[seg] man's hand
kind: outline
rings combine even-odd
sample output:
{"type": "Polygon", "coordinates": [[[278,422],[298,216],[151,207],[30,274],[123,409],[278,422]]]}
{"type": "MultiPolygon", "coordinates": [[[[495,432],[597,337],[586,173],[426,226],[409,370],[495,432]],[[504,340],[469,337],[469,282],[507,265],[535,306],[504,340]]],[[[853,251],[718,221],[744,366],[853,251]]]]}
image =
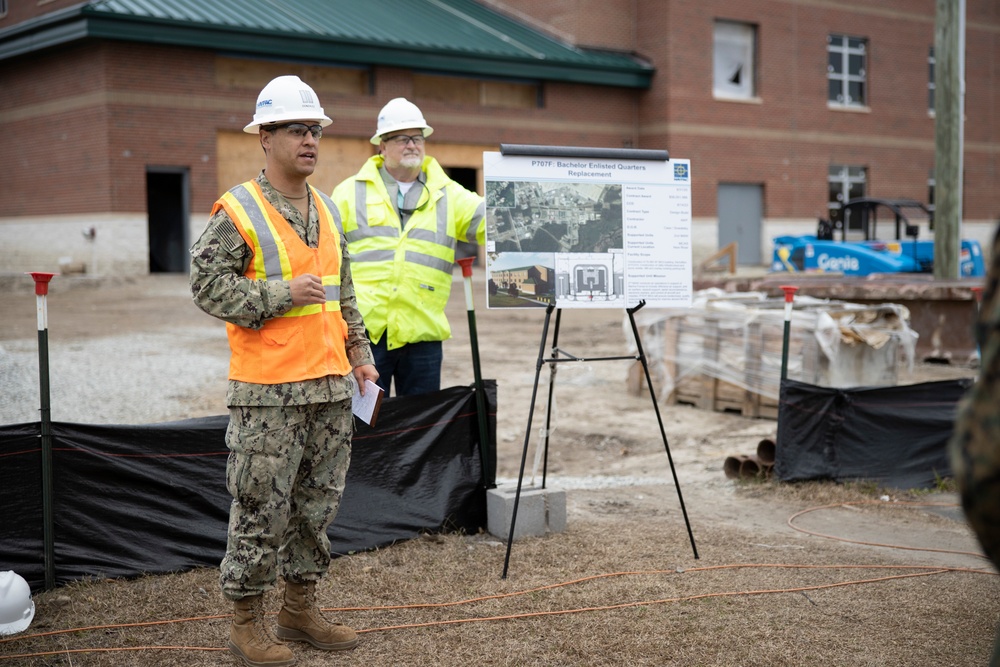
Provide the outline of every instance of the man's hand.
{"type": "Polygon", "coordinates": [[[292,279],[289,284],[293,306],[298,306],[314,304],[322,304],[326,302],[326,294],[321,280],[318,276],[310,274],[305,274],[292,279]]]}
{"type": "Polygon", "coordinates": [[[359,387],[360,392],[362,396],[365,394],[365,380],[371,380],[373,383],[377,381],[379,374],[375,366],[370,364],[356,367],[353,370],[354,375],[359,387]]]}

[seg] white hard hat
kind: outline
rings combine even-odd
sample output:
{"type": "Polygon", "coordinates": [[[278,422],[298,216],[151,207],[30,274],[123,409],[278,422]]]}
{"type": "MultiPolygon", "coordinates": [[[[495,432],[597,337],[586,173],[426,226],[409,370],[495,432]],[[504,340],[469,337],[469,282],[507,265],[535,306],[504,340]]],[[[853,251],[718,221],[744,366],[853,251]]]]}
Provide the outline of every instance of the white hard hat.
{"type": "Polygon", "coordinates": [[[382,136],[390,132],[414,128],[420,128],[424,137],[428,136],[434,131],[426,122],[419,108],[404,98],[400,97],[391,100],[382,108],[378,115],[377,124],[377,130],[370,140],[372,144],[379,145],[382,136]]]}
{"type": "Polygon", "coordinates": [[[30,588],[24,578],[12,571],[2,571],[0,575],[0,635],[16,634],[26,629],[32,621],[35,611],[34,603],[31,599],[30,588]]]}
{"type": "Polygon", "coordinates": [[[317,120],[323,128],[333,122],[324,112],[313,89],[297,76],[286,75],[275,78],[264,87],[258,96],[253,121],[243,129],[247,133],[256,134],[260,126],[298,120],[317,120]]]}

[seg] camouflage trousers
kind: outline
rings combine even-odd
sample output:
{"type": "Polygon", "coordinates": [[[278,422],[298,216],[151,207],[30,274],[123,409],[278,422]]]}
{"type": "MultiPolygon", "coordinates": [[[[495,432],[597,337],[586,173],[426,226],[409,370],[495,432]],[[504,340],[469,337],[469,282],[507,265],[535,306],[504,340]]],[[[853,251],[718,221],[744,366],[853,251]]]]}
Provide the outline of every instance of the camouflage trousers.
{"type": "MultiPolygon", "coordinates": [[[[949,444],[954,476],[960,491],[963,507],[968,523],[976,534],[985,554],[996,567],[1000,568],[1000,230],[994,238],[991,262],[976,325],[976,339],[980,347],[981,361],[978,379],[959,406],[954,432],[949,444]]],[[[990,667],[1000,667],[1000,629],[995,637],[993,654],[989,663],[990,667]]]]}
{"type": "Polygon", "coordinates": [[[226,554],[220,566],[220,580],[223,593],[230,601],[261,594],[275,587],[278,576],[297,582],[316,581],[326,573],[331,561],[329,540],[325,532],[338,510],[350,461],[352,426],[351,401],[279,407],[265,406],[231,406],[226,439],[230,451],[226,475],[227,486],[232,496],[226,554]]]}

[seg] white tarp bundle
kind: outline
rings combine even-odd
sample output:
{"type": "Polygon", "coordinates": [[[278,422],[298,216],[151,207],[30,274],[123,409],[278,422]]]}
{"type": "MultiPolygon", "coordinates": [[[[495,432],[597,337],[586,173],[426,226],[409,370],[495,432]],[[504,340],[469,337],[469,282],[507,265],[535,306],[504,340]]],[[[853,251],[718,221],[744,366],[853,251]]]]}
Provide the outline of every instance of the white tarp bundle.
{"type": "MultiPolygon", "coordinates": [[[[785,315],[783,298],[771,298],[760,292],[728,293],[715,289],[696,292],[690,309],[641,309],[634,316],[657,395],[664,399],[686,379],[702,376],[715,378],[760,395],[777,400],[780,386],[785,315]]],[[[796,296],[790,322],[786,377],[820,386],[841,388],[896,385],[900,364],[912,364],[918,334],[909,327],[909,311],[901,304],[859,304],[796,296]]],[[[626,338],[636,352],[627,317],[624,323],[626,338]]]]}

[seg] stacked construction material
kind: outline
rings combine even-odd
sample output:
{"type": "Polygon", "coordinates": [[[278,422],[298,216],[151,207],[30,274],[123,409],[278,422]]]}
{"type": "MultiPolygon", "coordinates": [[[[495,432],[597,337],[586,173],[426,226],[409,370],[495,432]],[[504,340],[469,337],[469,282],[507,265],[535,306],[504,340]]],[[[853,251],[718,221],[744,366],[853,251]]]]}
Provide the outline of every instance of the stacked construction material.
{"type": "MultiPolygon", "coordinates": [[[[636,320],[657,398],[667,404],[690,404],[706,410],[738,412],[747,417],[777,419],[783,348],[784,300],[756,292],[728,293],[717,290],[698,291],[690,309],[651,309],[637,312],[636,320]]],[[[897,385],[900,362],[912,363],[916,335],[908,325],[909,310],[896,304],[857,304],[817,299],[805,296],[794,299],[787,363],[788,378],[825,387],[892,386],[897,385]]],[[[628,389],[637,394],[645,390],[642,368],[638,361],[630,371],[628,389]]]]}

